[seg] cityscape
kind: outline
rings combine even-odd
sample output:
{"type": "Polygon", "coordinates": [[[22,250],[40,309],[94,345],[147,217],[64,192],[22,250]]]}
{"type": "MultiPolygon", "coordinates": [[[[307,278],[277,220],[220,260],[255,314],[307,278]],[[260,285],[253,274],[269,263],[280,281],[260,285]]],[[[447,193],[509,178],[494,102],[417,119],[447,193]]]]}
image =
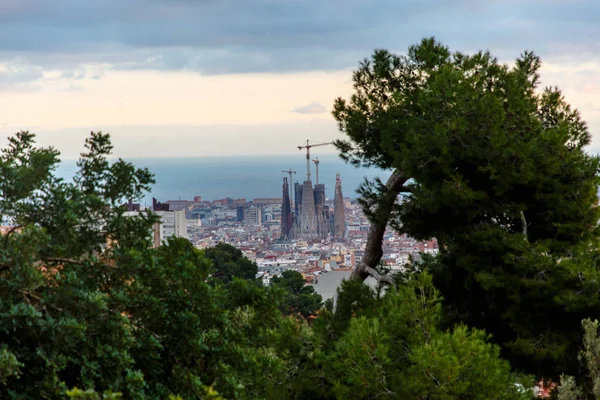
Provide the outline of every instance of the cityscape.
{"type": "MultiPolygon", "coordinates": [[[[291,169],[281,171],[282,175],[281,198],[226,198],[208,201],[198,195],[190,199],[169,199],[162,201],[153,198],[151,210],[161,218],[161,222],[154,229],[154,245],[158,246],[171,237],[186,237],[199,249],[211,248],[220,243],[229,244],[241,250],[246,257],[258,265],[260,277],[265,284],[285,270],[294,270],[302,273],[307,282],[318,285],[320,275],[329,272],[342,272],[332,283],[337,286],[362,259],[369,230],[370,224],[357,200],[343,195],[343,180],[339,173],[335,176],[334,199],[326,198],[326,187],[319,179],[319,160],[310,156],[309,149],[320,145],[311,145],[306,143],[306,178],[302,181],[293,181],[294,176],[298,176],[298,172],[291,169]]],[[[435,254],[439,250],[435,240],[420,242],[390,229],[384,235],[382,265],[391,270],[401,270],[409,263],[419,260],[423,253],[435,254]]],[[[126,204],[126,216],[134,216],[145,209],[139,204],[131,201],[126,204]]],[[[334,294],[335,287],[324,288],[324,294],[334,294]]]]}
{"type": "Polygon", "coordinates": [[[535,400],[600,400],[600,59],[599,0],[555,1],[312,1],[0,0],[0,309],[0,400],[535,400]]]}

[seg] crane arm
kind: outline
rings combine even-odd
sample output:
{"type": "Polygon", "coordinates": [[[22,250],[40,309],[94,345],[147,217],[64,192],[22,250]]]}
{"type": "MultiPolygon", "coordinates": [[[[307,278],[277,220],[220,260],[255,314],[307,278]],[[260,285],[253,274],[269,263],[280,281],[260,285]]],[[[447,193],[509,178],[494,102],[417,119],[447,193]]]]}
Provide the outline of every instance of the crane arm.
{"type": "Polygon", "coordinates": [[[326,143],[314,144],[310,144],[303,146],[297,146],[299,150],[306,149],[304,148],[309,149],[313,147],[317,147],[322,146],[333,144],[333,142],[328,142],[326,143]]]}
{"type": "Polygon", "coordinates": [[[309,145],[312,147],[317,147],[327,145],[333,144],[332,142],[328,142],[326,143],[322,143],[313,145],[309,145]]]}
{"type": "Polygon", "coordinates": [[[328,145],[333,144],[333,142],[322,143],[316,144],[310,144],[308,139],[305,146],[298,146],[298,150],[306,149],[306,155],[307,177],[307,181],[310,181],[310,150],[312,147],[316,147],[328,145]]]}

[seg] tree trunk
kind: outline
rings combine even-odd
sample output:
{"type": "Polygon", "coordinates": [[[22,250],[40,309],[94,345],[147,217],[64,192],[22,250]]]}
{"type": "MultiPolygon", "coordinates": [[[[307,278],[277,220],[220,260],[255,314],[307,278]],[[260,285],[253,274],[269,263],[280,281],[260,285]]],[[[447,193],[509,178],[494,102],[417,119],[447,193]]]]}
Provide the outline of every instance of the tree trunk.
{"type": "Polygon", "coordinates": [[[390,278],[382,275],[377,272],[376,268],[382,258],[383,252],[382,247],[383,237],[394,205],[397,200],[398,195],[402,190],[408,178],[398,170],[394,170],[385,185],[386,191],[382,195],[376,210],[376,217],[371,223],[364,254],[360,263],[356,266],[351,275],[351,279],[358,279],[363,281],[372,276],[379,281],[383,281],[388,283],[392,283],[390,278]]]}

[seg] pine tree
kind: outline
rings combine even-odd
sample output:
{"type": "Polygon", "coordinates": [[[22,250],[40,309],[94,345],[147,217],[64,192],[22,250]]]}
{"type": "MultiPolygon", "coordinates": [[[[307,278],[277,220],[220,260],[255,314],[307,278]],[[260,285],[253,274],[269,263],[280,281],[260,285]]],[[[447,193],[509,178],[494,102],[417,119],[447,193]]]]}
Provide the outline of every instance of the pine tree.
{"type": "Polygon", "coordinates": [[[584,152],[591,139],[586,125],[555,88],[539,90],[540,58],[527,51],[511,67],[500,63],[487,51],[469,55],[452,51],[429,37],[409,48],[407,55],[398,56],[380,49],[354,72],[354,93],[349,100],[336,99],[333,113],[347,139],[336,142],[343,158],[354,165],[374,166],[393,171],[387,182],[366,182],[361,189],[363,207],[372,224],[363,261],[352,274],[362,280],[371,275],[382,281],[393,281],[376,270],[382,254],[381,245],[386,226],[419,239],[436,239],[440,246],[440,256],[427,258],[421,267],[429,269],[444,298],[449,325],[457,322],[488,331],[514,366],[528,372],[548,377],[564,371],[575,372],[580,319],[600,316],[597,262],[597,199],[599,159],[584,152]]]}

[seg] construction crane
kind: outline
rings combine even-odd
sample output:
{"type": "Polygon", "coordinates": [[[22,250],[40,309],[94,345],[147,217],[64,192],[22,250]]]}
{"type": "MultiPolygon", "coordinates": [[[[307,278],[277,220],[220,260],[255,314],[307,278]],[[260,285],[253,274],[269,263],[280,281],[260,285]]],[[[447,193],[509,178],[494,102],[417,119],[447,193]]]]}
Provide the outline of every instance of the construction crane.
{"type": "Polygon", "coordinates": [[[280,172],[289,174],[290,179],[289,182],[290,201],[291,203],[292,199],[292,174],[296,174],[296,171],[294,171],[290,168],[289,170],[283,170],[280,172]]]}
{"type": "Polygon", "coordinates": [[[315,164],[316,170],[316,183],[318,186],[319,182],[319,162],[318,157],[315,159],[311,161],[315,164]]]}
{"type": "Polygon", "coordinates": [[[307,154],[306,152],[307,173],[307,181],[310,181],[310,160],[311,162],[310,154],[310,150],[312,147],[316,147],[334,144],[331,142],[316,144],[309,144],[309,140],[307,140],[305,146],[298,146],[298,149],[301,150],[305,148],[306,148],[307,154]]]}

